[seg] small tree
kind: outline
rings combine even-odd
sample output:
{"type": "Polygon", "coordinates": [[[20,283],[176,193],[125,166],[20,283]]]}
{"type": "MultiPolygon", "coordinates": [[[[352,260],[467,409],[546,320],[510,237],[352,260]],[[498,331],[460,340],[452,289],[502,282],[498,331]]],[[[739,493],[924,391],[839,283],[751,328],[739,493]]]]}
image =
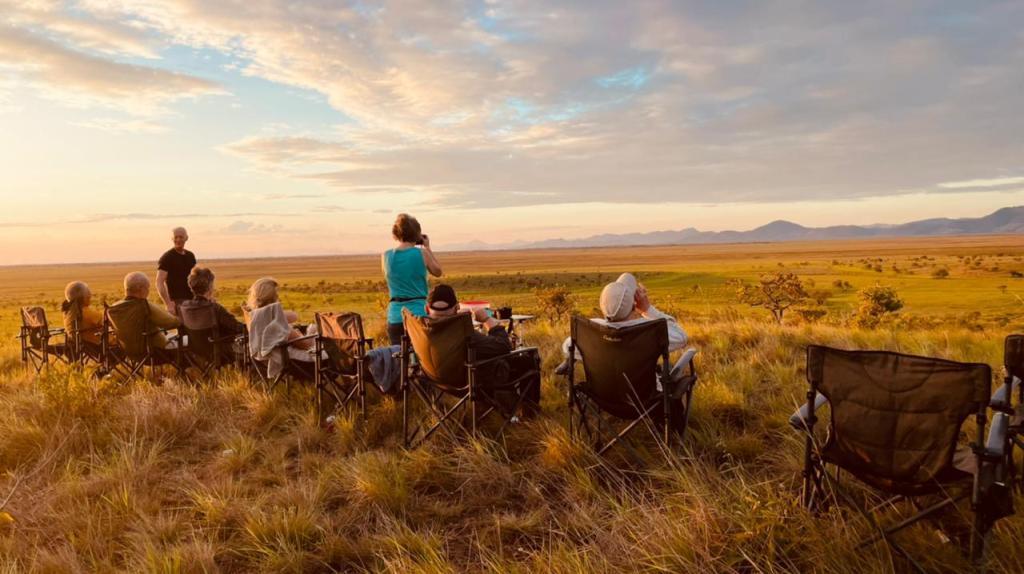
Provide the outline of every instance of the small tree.
{"type": "Polygon", "coordinates": [[[736,292],[738,300],[753,307],[763,307],[771,313],[776,322],[782,323],[785,312],[791,307],[798,304],[807,299],[808,295],[799,277],[789,271],[762,275],[757,283],[752,284],[744,283],[739,283],[736,292]]]}
{"type": "Polygon", "coordinates": [[[944,279],[948,278],[950,274],[948,270],[944,268],[937,268],[932,272],[931,276],[935,279],[944,279]]]}
{"type": "Polygon", "coordinates": [[[892,286],[875,285],[857,293],[861,303],[855,316],[855,322],[860,326],[872,328],[878,325],[885,317],[893,315],[903,308],[904,303],[892,286]]]}
{"type": "Polygon", "coordinates": [[[576,303],[575,297],[569,289],[561,285],[557,285],[553,287],[535,289],[535,293],[542,313],[550,320],[559,320],[566,317],[574,310],[576,303]]]}

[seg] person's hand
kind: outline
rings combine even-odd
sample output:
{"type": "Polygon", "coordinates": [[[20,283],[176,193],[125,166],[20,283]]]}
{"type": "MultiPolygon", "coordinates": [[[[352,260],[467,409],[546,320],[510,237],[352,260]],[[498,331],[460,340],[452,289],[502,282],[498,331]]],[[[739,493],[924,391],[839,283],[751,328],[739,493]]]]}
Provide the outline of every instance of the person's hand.
{"type": "Polygon", "coordinates": [[[489,319],[491,319],[490,315],[487,312],[486,308],[478,307],[473,312],[474,318],[477,322],[482,323],[487,323],[489,319]]]}
{"type": "Polygon", "coordinates": [[[634,299],[636,309],[642,313],[648,311],[651,305],[646,288],[641,284],[639,284],[634,299]]]}
{"type": "Polygon", "coordinates": [[[421,234],[422,242],[423,247],[429,249],[430,249],[430,243],[428,235],[424,234],[421,234]]]}
{"type": "Polygon", "coordinates": [[[172,315],[176,315],[176,305],[174,301],[170,301],[166,304],[166,308],[168,312],[172,315]]]}

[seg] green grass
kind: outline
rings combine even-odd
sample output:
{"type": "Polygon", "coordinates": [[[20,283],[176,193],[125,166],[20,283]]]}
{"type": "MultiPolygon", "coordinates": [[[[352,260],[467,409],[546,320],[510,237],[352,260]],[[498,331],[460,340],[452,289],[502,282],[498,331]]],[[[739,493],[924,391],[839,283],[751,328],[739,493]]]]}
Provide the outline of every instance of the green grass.
{"type": "MultiPolygon", "coordinates": [[[[701,354],[691,430],[684,448],[668,454],[641,440],[639,460],[620,448],[601,459],[565,434],[564,383],[551,375],[567,323],[542,320],[526,330],[527,341],[542,348],[544,418],[512,428],[503,441],[440,439],[412,452],[400,448],[400,405],[391,399],[373,400],[368,424],[344,416],[328,430],[312,414],[312,391],[302,385],[267,396],[230,371],[196,389],[173,380],[116,385],[57,367],[38,379],[22,370],[14,343],[17,305],[43,302],[56,320],[56,302],[64,282],[81,277],[112,298],[125,265],[0,270],[4,342],[0,348],[0,500],[14,521],[0,520],[0,572],[314,572],[359,571],[417,572],[810,572],[877,572],[907,569],[880,546],[858,551],[854,545],[871,530],[853,511],[838,505],[820,517],[809,514],[797,504],[803,447],[785,421],[804,394],[803,347],[811,342],[849,348],[878,348],[1000,365],[1002,337],[1021,328],[1021,281],[1008,278],[1008,269],[1024,268],[1015,237],[890,243],[877,242],[760,246],[565,251],[518,254],[514,268],[509,254],[455,255],[442,259],[461,294],[536,310],[535,287],[562,283],[577,293],[579,311],[590,312],[602,284],[624,269],[636,270],[658,304],[678,315],[701,354]],[[825,290],[838,278],[855,286],[828,298],[829,315],[817,323],[770,324],[764,311],[739,307],[727,282],[779,269],[778,262],[825,290]],[[906,302],[905,317],[870,331],[846,325],[859,289],[878,281],[895,286],[906,302]],[[921,254],[937,257],[909,276],[888,267],[910,267],[921,254]],[[883,273],[863,268],[858,259],[883,257],[883,273]],[[931,279],[932,264],[949,267],[949,279],[931,279]],[[957,257],[984,255],[981,271],[957,257]]],[[[285,302],[308,319],[314,310],[357,310],[367,315],[374,333],[383,334],[372,259],[209,262],[220,277],[221,298],[230,306],[239,302],[248,283],[267,269],[283,281],[285,302]]],[[[956,547],[940,542],[934,528],[921,524],[899,538],[931,571],[960,572],[969,569],[956,547]]],[[[991,543],[990,571],[1024,571],[1024,517],[1000,520],[991,543]]]]}

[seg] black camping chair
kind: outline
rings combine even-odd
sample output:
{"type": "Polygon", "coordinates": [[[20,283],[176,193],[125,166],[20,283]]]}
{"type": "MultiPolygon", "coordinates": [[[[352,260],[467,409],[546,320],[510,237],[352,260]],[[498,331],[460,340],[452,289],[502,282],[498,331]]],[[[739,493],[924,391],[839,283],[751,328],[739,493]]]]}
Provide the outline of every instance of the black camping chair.
{"type": "Polygon", "coordinates": [[[992,427],[994,432],[1005,428],[1006,441],[1004,453],[1005,457],[1006,480],[1019,491],[1024,491],[1024,470],[1018,468],[1014,453],[1018,448],[1024,453],[1024,380],[1024,335],[1013,334],[1006,337],[1004,344],[1004,363],[1005,375],[1003,383],[992,397],[991,408],[998,413],[993,416],[992,427]],[[1015,395],[1017,400],[1015,406],[1014,401],[1015,395]]]}
{"type": "Polygon", "coordinates": [[[364,421],[367,416],[367,383],[372,382],[368,367],[368,351],[373,349],[374,343],[372,339],[366,338],[361,317],[358,313],[316,313],[315,317],[318,333],[315,350],[315,383],[317,390],[317,417],[323,419],[323,403],[325,394],[331,397],[338,409],[347,408],[357,398],[361,415],[364,421]]]}
{"type": "Polygon", "coordinates": [[[599,454],[603,454],[642,423],[665,446],[670,445],[673,431],[682,442],[688,424],[693,391],[698,378],[693,360],[696,350],[688,350],[678,363],[685,368],[685,372],[674,372],[669,360],[667,319],[659,319],[624,327],[602,324],[581,316],[574,316],[572,320],[569,354],[569,384],[570,434],[575,437],[587,436],[599,454]],[[606,415],[630,422],[605,443],[603,435],[606,415]],[[577,351],[582,359],[585,378],[581,381],[575,381],[575,364],[577,351]]]}
{"type": "MultiPolygon", "coordinates": [[[[171,366],[180,374],[179,354],[175,349],[153,347],[151,340],[152,336],[158,333],[168,334],[169,330],[152,327],[149,318],[149,302],[142,299],[129,299],[110,305],[104,304],[104,327],[102,336],[104,363],[104,371],[110,375],[121,374],[125,382],[144,374],[147,366],[151,374],[162,373],[165,366],[171,366]],[[113,333],[118,343],[116,348],[108,343],[109,333],[113,333]]],[[[180,344],[180,335],[167,336],[168,343],[180,344]]]]}
{"type": "Polygon", "coordinates": [[[182,323],[180,331],[185,335],[179,347],[179,359],[183,374],[190,383],[196,383],[204,379],[209,379],[217,370],[237,362],[234,350],[234,345],[237,335],[233,333],[225,335],[221,333],[221,329],[218,322],[216,305],[210,300],[195,299],[178,305],[178,316],[182,323]],[[189,377],[188,368],[198,371],[198,377],[189,377]]]}
{"type": "Polygon", "coordinates": [[[537,348],[521,348],[499,356],[479,360],[472,341],[473,323],[469,312],[438,319],[416,317],[404,309],[403,316],[405,329],[400,356],[403,403],[403,437],[406,447],[415,447],[427,440],[438,430],[445,429],[450,432],[457,430],[475,435],[479,424],[492,414],[501,417],[501,425],[497,432],[500,436],[508,424],[518,420],[517,413],[529,396],[540,387],[540,357],[537,348]],[[425,417],[411,428],[410,411],[413,396],[419,397],[428,411],[425,417]],[[511,373],[510,362],[522,360],[532,365],[516,373],[511,373]],[[456,415],[469,416],[470,426],[469,430],[457,419],[456,415]],[[514,404],[510,404],[503,396],[514,398],[514,404]]]}
{"type": "Polygon", "coordinates": [[[67,339],[67,334],[64,328],[50,329],[45,311],[42,307],[22,307],[20,311],[22,322],[19,335],[21,350],[21,359],[26,367],[30,366],[38,373],[44,368],[49,366],[51,358],[65,362],[69,362],[67,339]]]}
{"type": "MultiPolygon", "coordinates": [[[[882,541],[920,571],[925,571],[894,539],[894,534],[924,519],[934,517],[968,500],[973,518],[970,528],[970,557],[978,561],[983,553],[985,536],[997,519],[1013,513],[1009,489],[998,480],[1004,460],[1002,453],[986,447],[985,426],[991,383],[991,369],[987,364],[967,363],[881,351],[847,351],[812,345],[807,350],[808,401],[790,420],[805,436],[805,458],[802,500],[806,508],[819,509],[838,493],[879,531],[861,543],[862,547],[882,541]],[[838,482],[840,468],[882,495],[882,502],[869,508],[853,499],[838,482]],[[918,513],[885,528],[874,519],[877,511],[908,500],[918,513]],[[815,433],[815,409],[825,405],[831,408],[827,439],[822,443],[815,433]],[[968,448],[957,445],[962,425],[973,413],[976,425],[976,441],[968,448]],[[938,501],[924,507],[922,497],[938,497],[938,501]],[[826,473],[826,464],[837,468],[836,478],[826,473]]],[[[1004,437],[989,435],[988,444],[1005,444],[1004,437]]]]}

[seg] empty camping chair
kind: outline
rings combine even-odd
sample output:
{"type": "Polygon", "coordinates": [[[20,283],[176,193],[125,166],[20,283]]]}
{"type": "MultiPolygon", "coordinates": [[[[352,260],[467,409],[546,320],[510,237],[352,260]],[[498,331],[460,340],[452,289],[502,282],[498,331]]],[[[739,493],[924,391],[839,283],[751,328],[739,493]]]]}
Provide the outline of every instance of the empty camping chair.
{"type": "Polygon", "coordinates": [[[248,373],[255,375],[254,380],[268,391],[272,391],[280,382],[295,379],[305,381],[314,381],[316,376],[314,356],[311,351],[304,351],[297,346],[303,341],[312,340],[318,336],[314,334],[290,339],[292,328],[285,317],[282,305],[278,302],[247,312],[246,354],[249,364],[248,373]]]}
{"type": "Polygon", "coordinates": [[[673,368],[669,361],[667,320],[660,319],[624,327],[605,324],[575,315],[571,323],[569,383],[570,433],[574,436],[588,435],[601,455],[640,424],[653,431],[654,436],[668,446],[674,431],[682,440],[688,423],[693,390],[697,380],[693,359],[697,351],[688,349],[673,368]],[[628,422],[625,427],[605,443],[602,434],[606,414],[628,422]],[[583,363],[584,379],[576,382],[574,370],[577,352],[583,363]]]}
{"type": "Polygon", "coordinates": [[[471,314],[465,312],[442,318],[418,317],[403,309],[405,332],[401,352],[401,387],[403,395],[403,435],[406,446],[417,446],[443,427],[451,432],[454,427],[475,435],[478,425],[493,413],[501,417],[500,435],[509,423],[516,420],[518,410],[540,383],[540,358],[536,348],[521,348],[499,356],[478,361],[472,341],[473,325],[471,314]],[[410,429],[410,409],[413,396],[419,397],[428,410],[427,417],[410,429]],[[532,367],[510,375],[509,361],[525,356],[532,367]],[[458,420],[458,416],[469,418],[469,430],[458,420]],[[428,421],[430,417],[435,419],[431,425],[428,421]]]}
{"type": "Polygon", "coordinates": [[[367,384],[371,379],[369,368],[369,353],[374,347],[373,340],[365,336],[362,319],[358,313],[316,313],[315,318],[318,334],[314,356],[316,363],[317,413],[319,418],[323,418],[323,403],[325,394],[333,399],[337,408],[347,408],[353,400],[358,399],[361,415],[365,420],[367,412],[366,407],[367,384]]]}
{"type": "Polygon", "coordinates": [[[22,307],[20,311],[22,322],[19,336],[21,349],[21,360],[28,366],[32,366],[37,373],[49,365],[51,357],[63,361],[68,361],[67,335],[64,328],[50,329],[45,311],[41,306],[22,307]]]}
{"type": "Polygon", "coordinates": [[[195,382],[208,378],[221,368],[236,362],[234,345],[237,335],[233,333],[222,334],[217,315],[217,307],[211,300],[195,299],[184,302],[178,306],[178,315],[182,323],[180,331],[185,335],[179,348],[182,371],[188,381],[195,382]],[[198,372],[198,377],[194,380],[187,374],[190,367],[198,372]]]}
{"type": "MultiPolygon", "coordinates": [[[[110,306],[104,305],[106,327],[112,330],[117,342],[117,350],[111,349],[108,344],[105,353],[105,370],[109,373],[120,373],[128,380],[143,373],[147,366],[152,371],[169,365],[177,369],[179,365],[177,351],[172,348],[166,348],[154,343],[162,337],[170,344],[179,341],[177,336],[166,337],[168,330],[155,327],[150,320],[149,302],[144,299],[125,299],[110,306]]],[[[106,342],[107,336],[105,327],[103,342],[106,342]]]]}
{"type": "MultiPolygon", "coordinates": [[[[806,434],[803,503],[810,508],[817,508],[824,502],[826,482],[875,524],[880,532],[864,541],[863,546],[883,540],[918,569],[922,568],[893,539],[895,532],[967,500],[973,514],[969,551],[976,560],[982,553],[985,535],[995,520],[1013,512],[1008,490],[995,479],[1004,457],[986,448],[985,429],[991,382],[991,369],[987,364],[966,363],[880,351],[846,351],[811,345],[807,350],[808,403],[791,420],[806,434]],[[846,495],[835,478],[826,473],[826,465],[833,465],[883,494],[887,501],[868,510],[846,495]],[[920,512],[889,527],[878,526],[873,516],[874,511],[905,499],[920,512]],[[827,437],[822,444],[814,431],[817,420],[815,409],[827,405],[831,410],[827,437]],[[968,448],[957,445],[962,425],[973,414],[977,426],[975,442],[968,448]],[[938,497],[939,501],[922,506],[922,496],[938,497]]],[[[1002,438],[989,436],[990,444],[1002,443],[1002,438]]]]}

